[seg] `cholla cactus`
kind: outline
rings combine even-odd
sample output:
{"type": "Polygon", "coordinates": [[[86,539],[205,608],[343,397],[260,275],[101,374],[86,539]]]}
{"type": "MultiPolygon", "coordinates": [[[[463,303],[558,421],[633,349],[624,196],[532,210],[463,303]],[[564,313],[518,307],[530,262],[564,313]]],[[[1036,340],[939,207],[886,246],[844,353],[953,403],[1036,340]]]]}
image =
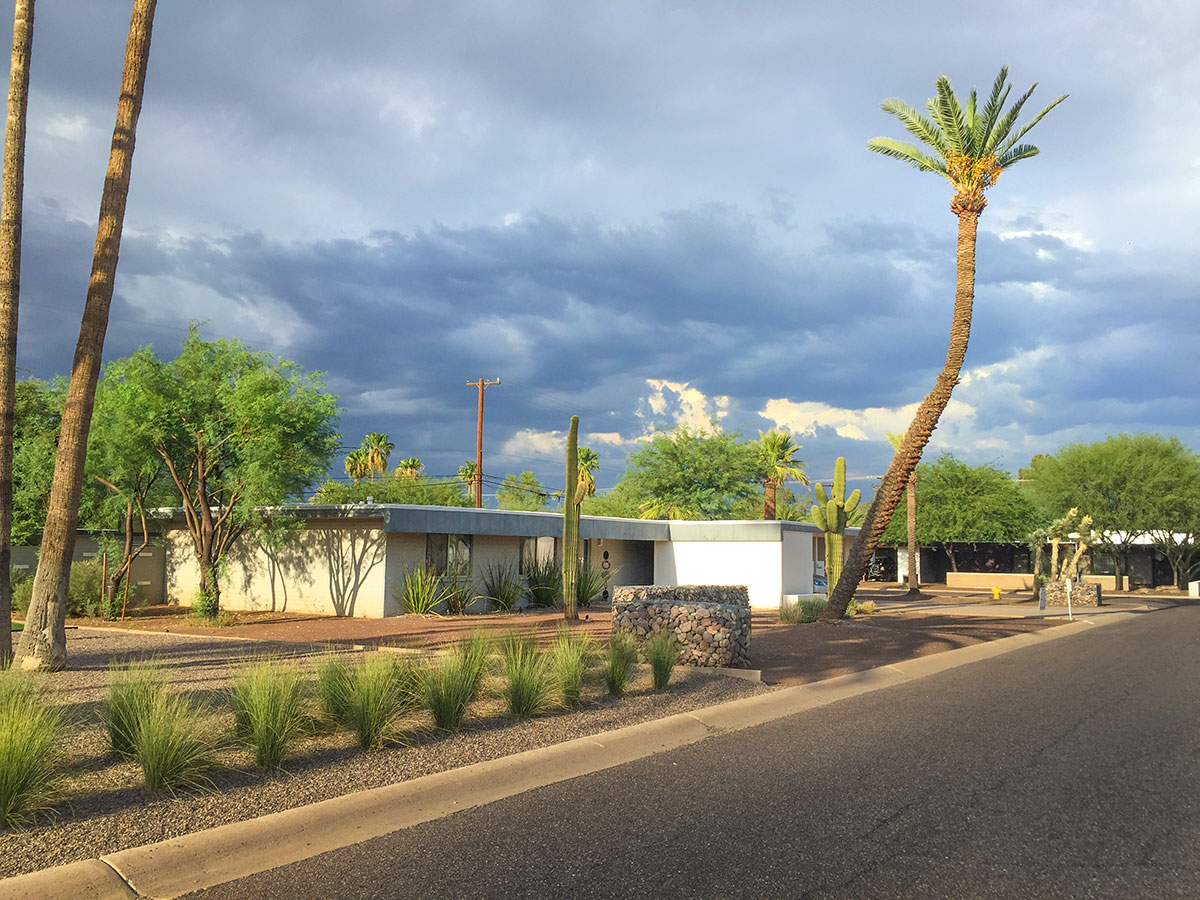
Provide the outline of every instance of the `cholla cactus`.
{"type": "Polygon", "coordinates": [[[845,497],[845,457],[838,457],[835,463],[835,472],[831,492],[827,493],[823,485],[819,482],[814,485],[814,495],[817,502],[809,509],[812,522],[825,533],[825,569],[829,592],[835,587],[842,570],[844,538],[844,531],[861,500],[861,491],[856,489],[849,497],[845,497]]]}
{"type": "Polygon", "coordinates": [[[1034,553],[1035,590],[1041,586],[1041,570],[1045,544],[1050,544],[1051,550],[1050,581],[1079,580],[1079,562],[1090,547],[1099,540],[1099,534],[1092,529],[1093,518],[1089,515],[1080,516],[1078,508],[1072,508],[1066,515],[1030,535],[1028,541],[1034,553]],[[1060,544],[1075,542],[1075,551],[1069,558],[1060,556],[1060,544]]]}

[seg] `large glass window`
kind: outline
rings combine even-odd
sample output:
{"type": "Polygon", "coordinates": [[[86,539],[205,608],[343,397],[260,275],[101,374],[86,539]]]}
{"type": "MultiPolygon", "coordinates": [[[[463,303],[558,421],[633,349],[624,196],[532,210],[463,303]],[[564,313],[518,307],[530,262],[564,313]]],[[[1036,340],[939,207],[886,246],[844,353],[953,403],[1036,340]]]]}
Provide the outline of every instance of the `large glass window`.
{"type": "Polygon", "coordinates": [[[469,571],[471,564],[471,535],[449,534],[428,534],[426,541],[426,566],[439,573],[469,571]]]}

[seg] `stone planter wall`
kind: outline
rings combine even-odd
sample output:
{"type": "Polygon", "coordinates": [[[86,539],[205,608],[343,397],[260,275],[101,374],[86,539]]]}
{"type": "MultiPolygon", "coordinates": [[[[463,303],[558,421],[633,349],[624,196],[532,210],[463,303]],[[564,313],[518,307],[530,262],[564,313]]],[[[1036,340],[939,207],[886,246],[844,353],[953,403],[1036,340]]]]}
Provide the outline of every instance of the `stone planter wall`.
{"type": "MultiPolygon", "coordinates": [[[[1095,607],[1102,604],[1101,585],[1083,582],[1072,582],[1071,607],[1095,607]]],[[[1046,582],[1043,588],[1046,606],[1067,606],[1066,582],[1061,581],[1046,582]]]]}
{"type": "Polygon", "coordinates": [[[749,668],[751,619],[747,586],[686,586],[619,587],[613,590],[612,633],[625,631],[642,640],[657,631],[671,631],[680,644],[680,663],[685,665],[739,668],[749,668]]]}

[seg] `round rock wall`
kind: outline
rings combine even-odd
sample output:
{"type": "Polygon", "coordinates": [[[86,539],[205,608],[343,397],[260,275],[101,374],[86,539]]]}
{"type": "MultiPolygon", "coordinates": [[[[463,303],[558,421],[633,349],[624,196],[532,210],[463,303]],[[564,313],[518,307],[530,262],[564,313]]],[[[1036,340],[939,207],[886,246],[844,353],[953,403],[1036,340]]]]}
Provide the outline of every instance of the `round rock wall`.
{"type": "Polygon", "coordinates": [[[709,586],[686,585],[622,587],[614,588],[612,632],[629,632],[641,641],[656,631],[671,631],[680,645],[679,663],[696,666],[745,668],[750,666],[751,613],[747,586],[709,586]]]}

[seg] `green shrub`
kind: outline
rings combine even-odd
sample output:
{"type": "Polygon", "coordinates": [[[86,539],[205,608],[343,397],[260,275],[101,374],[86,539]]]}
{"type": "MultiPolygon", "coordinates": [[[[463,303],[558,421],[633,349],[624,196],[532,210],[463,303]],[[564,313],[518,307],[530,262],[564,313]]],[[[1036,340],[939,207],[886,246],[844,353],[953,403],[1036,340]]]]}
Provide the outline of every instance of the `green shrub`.
{"type": "Polygon", "coordinates": [[[878,612],[878,608],[876,602],[872,600],[869,600],[860,602],[854,601],[857,614],[869,615],[878,612]]]}
{"type": "Polygon", "coordinates": [[[546,654],[536,651],[536,644],[532,653],[518,653],[506,658],[503,670],[505,685],[503,691],[510,713],[517,716],[530,717],[542,711],[548,706],[555,684],[550,658],[546,654]]]}
{"type": "Polygon", "coordinates": [[[216,596],[200,587],[194,594],[191,606],[191,615],[211,619],[217,617],[219,600],[216,596]]]}
{"type": "Polygon", "coordinates": [[[466,637],[459,640],[453,648],[451,652],[462,659],[465,674],[470,680],[470,695],[472,700],[478,696],[483,678],[486,672],[491,652],[491,642],[485,632],[476,628],[466,637]]]}
{"type": "Polygon", "coordinates": [[[594,601],[600,597],[608,585],[611,578],[611,572],[594,566],[580,565],[577,571],[576,582],[577,602],[580,607],[589,607],[594,601]]]}
{"type": "Polygon", "coordinates": [[[826,599],[819,595],[802,595],[796,600],[792,600],[787,597],[782,598],[779,614],[780,622],[784,624],[805,624],[815,622],[827,603],[826,599]]]}
{"type": "Polygon", "coordinates": [[[212,786],[207,773],[217,767],[216,753],[217,747],[216,732],[210,719],[185,697],[179,694],[163,693],[153,698],[141,712],[140,720],[134,728],[134,748],[143,771],[146,788],[152,791],[173,793],[177,790],[201,789],[212,786]]]}
{"type": "Polygon", "coordinates": [[[461,654],[451,651],[444,655],[440,660],[425,671],[422,686],[422,698],[425,706],[432,715],[436,726],[447,731],[457,731],[461,726],[469,704],[478,688],[478,678],[469,661],[461,654]]]}
{"type": "Polygon", "coordinates": [[[23,613],[27,611],[31,601],[33,585],[33,576],[29,570],[14,568],[10,569],[11,587],[11,607],[13,611],[23,613]]]}
{"type": "Polygon", "coordinates": [[[340,723],[347,719],[350,689],[350,668],[343,656],[331,655],[320,660],[316,666],[318,700],[321,711],[329,720],[340,723]]]}
{"type": "Polygon", "coordinates": [[[628,684],[632,677],[637,658],[637,648],[633,637],[625,632],[619,632],[611,636],[607,648],[605,674],[605,683],[610,695],[617,696],[623,695],[628,684]]]}
{"type": "Polygon", "coordinates": [[[231,698],[235,716],[236,735],[255,749],[256,766],[264,770],[278,769],[291,744],[307,731],[312,718],[309,712],[304,683],[296,667],[276,660],[265,659],[249,663],[234,678],[231,690],[231,698]]]}
{"type": "Polygon", "coordinates": [[[49,705],[35,683],[20,673],[0,672],[0,829],[28,825],[37,813],[51,808],[61,786],[61,749],[65,718],[62,708],[49,705]]]}
{"type": "Polygon", "coordinates": [[[524,595],[525,589],[516,567],[510,563],[497,563],[488,567],[484,572],[482,579],[484,598],[490,601],[496,610],[506,612],[512,610],[519,602],[524,595]]]}
{"type": "Polygon", "coordinates": [[[573,632],[565,626],[560,626],[551,650],[551,667],[559,690],[562,703],[568,707],[576,707],[581,703],[583,678],[586,668],[587,659],[592,649],[592,639],[584,632],[573,632]]]}
{"type": "MultiPolygon", "coordinates": [[[[101,615],[104,609],[102,569],[99,557],[72,563],[69,575],[66,615],[70,617],[96,617],[101,615]]],[[[27,612],[32,596],[34,577],[31,571],[15,569],[12,593],[12,609],[17,612],[27,612]]]]}
{"type": "Polygon", "coordinates": [[[433,567],[418,565],[404,569],[403,580],[402,605],[407,613],[417,615],[426,615],[433,614],[435,609],[444,599],[444,588],[442,576],[433,567]]]}
{"type": "Polygon", "coordinates": [[[447,613],[454,616],[464,615],[467,607],[474,601],[473,580],[470,566],[459,566],[451,569],[441,576],[442,599],[445,604],[447,613]]]}
{"type": "Polygon", "coordinates": [[[557,607],[561,593],[561,568],[553,558],[530,561],[526,566],[525,576],[530,602],[533,606],[547,608],[557,607]]]}
{"type": "Polygon", "coordinates": [[[652,671],[654,690],[662,690],[668,685],[672,671],[678,661],[679,653],[679,646],[674,634],[666,630],[655,632],[646,645],[645,652],[652,671]]]}
{"type": "Polygon", "coordinates": [[[367,654],[353,666],[333,658],[323,661],[318,667],[318,690],[323,711],[347,727],[354,735],[362,750],[380,750],[386,742],[396,740],[396,726],[399,719],[414,708],[416,700],[416,671],[413,666],[400,663],[391,654],[380,651],[367,654]]]}
{"type": "Polygon", "coordinates": [[[111,664],[105,707],[101,715],[107,729],[111,752],[118,757],[132,757],[136,755],[136,733],[150,706],[167,691],[167,680],[156,660],[111,664]]]}

